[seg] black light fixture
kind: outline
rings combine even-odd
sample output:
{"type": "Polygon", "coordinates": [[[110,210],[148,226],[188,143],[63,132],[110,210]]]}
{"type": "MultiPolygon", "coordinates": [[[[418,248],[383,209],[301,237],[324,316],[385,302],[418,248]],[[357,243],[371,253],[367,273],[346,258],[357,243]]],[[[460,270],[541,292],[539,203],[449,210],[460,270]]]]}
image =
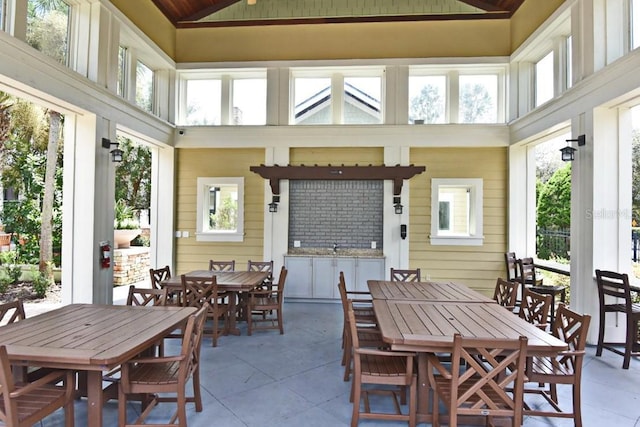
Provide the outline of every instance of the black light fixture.
{"type": "Polygon", "coordinates": [[[268,204],[269,212],[273,213],[277,212],[278,204],[280,201],[280,196],[273,195],[272,198],[272,202],[268,204]]]}
{"type": "Polygon", "coordinates": [[[575,139],[570,139],[566,140],[567,146],[560,149],[561,153],[561,159],[564,161],[573,161],[575,157],[575,153],[576,149],[571,146],[570,143],[577,142],[578,146],[584,146],[586,143],[586,138],[584,134],[579,136],[575,139]]]}
{"type": "Polygon", "coordinates": [[[393,200],[395,212],[397,214],[402,214],[403,212],[403,206],[401,203],[401,197],[399,196],[394,196],[393,200]]]}
{"type": "Polygon", "coordinates": [[[119,147],[119,143],[115,142],[111,142],[110,140],[106,138],[102,138],[102,147],[108,149],[115,146],[114,150],[109,151],[112,157],[112,162],[117,163],[118,163],[122,162],[123,158],[123,152],[122,150],[117,147],[119,147]]]}

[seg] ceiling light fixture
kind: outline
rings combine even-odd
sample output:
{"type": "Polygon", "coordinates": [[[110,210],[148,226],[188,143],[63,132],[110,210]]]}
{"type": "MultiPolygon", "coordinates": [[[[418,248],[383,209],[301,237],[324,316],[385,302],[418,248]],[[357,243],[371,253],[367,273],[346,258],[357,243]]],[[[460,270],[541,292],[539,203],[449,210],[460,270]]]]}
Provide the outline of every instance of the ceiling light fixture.
{"type": "Polygon", "coordinates": [[[254,5],[256,4],[256,0],[247,0],[247,4],[250,5],[254,5]]]}

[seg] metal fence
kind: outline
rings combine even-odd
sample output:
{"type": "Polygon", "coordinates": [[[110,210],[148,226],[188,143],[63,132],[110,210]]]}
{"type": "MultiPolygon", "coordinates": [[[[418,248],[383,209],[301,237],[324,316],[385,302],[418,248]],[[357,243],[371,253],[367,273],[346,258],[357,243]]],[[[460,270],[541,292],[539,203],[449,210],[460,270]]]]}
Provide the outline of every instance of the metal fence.
{"type": "Polygon", "coordinates": [[[570,259],[570,229],[538,229],[536,237],[536,250],[537,256],[541,259],[570,259]]]}

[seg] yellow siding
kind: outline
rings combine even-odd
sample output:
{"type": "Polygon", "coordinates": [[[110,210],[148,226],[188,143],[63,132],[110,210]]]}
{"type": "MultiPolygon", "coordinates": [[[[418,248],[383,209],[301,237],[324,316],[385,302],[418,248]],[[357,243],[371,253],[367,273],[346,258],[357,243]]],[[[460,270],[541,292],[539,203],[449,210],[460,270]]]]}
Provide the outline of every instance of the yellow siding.
{"type": "Polygon", "coordinates": [[[412,148],[411,153],[411,163],[426,166],[426,172],[410,179],[410,216],[409,233],[411,241],[409,267],[414,268],[421,268],[424,275],[429,275],[432,280],[458,281],[488,294],[492,294],[496,279],[505,274],[503,256],[506,246],[507,226],[506,222],[507,208],[507,148],[412,148]],[[483,178],[483,187],[484,244],[480,246],[432,246],[429,242],[431,226],[431,178],[483,178]]]}
{"type": "Polygon", "coordinates": [[[335,165],[345,165],[349,166],[356,165],[365,166],[370,164],[375,165],[382,165],[384,162],[384,148],[368,148],[346,147],[344,148],[292,148],[290,151],[290,165],[312,165],[316,164],[321,166],[330,164],[335,165]]]}
{"type": "Polygon", "coordinates": [[[173,25],[152,2],[152,0],[110,0],[112,4],[124,14],[169,56],[175,60],[176,56],[176,30],[173,25]]]}
{"type": "Polygon", "coordinates": [[[510,55],[510,19],[489,19],[483,20],[404,22],[303,25],[178,29],[176,39],[177,62],[238,61],[298,60],[397,58],[501,56],[510,55]]]}
{"type": "Polygon", "coordinates": [[[229,260],[235,259],[238,269],[244,269],[248,259],[263,261],[264,211],[264,179],[249,170],[250,166],[258,165],[264,162],[264,149],[177,149],[176,196],[176,230],[189,231],[191,237],[176,239],[176,273],[185,272],[191,270],[208,268],[208,259],[229,260]],[[197,242],[195,237],[196,225],[196,181],[198,177],[244,177],[244,227],[245,237],[243,242],[197,242]]]}

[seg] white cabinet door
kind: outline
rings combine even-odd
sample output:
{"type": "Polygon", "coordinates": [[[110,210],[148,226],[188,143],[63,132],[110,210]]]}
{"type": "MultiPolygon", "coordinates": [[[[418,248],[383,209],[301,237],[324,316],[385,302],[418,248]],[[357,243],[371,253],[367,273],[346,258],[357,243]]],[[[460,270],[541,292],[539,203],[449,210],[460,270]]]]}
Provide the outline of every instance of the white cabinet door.
{"type": "Polygon", "coordinates": [[[367,280],[385,280],[385,258],[357,258],[357,268],[356,266],[357,275],[355,289],[357,291],[368,291],[367,280]]]}
{"type": "Polygon", "coordinates": [[[337,281],[334,282],[335,272],[335,257],[315,257],[313,260],[313,298],[332,299],[334,298],[334,287],[337,287],[337,281]]]}
{"type": "Polygon", "coordinates": [[[339,292],[337,286],[339,279],[339,274],[342,270],[343,274],[344,272],[346,288],[349,291],[354,289],[356,281],[357,272],[357,268],[356,266],[357,262],[355,258],[336,258],[336,265],[334,286],[335,292],[335,298],[339,299],[340,297],[339,292]]]}
{"type": "Polygon", "coordinates": [[[289,257],[285,256],[285,265],[288,271],[285,286],[285,297],[302,298],[313,298],[312,287],[312,257],[289,257]]]}

